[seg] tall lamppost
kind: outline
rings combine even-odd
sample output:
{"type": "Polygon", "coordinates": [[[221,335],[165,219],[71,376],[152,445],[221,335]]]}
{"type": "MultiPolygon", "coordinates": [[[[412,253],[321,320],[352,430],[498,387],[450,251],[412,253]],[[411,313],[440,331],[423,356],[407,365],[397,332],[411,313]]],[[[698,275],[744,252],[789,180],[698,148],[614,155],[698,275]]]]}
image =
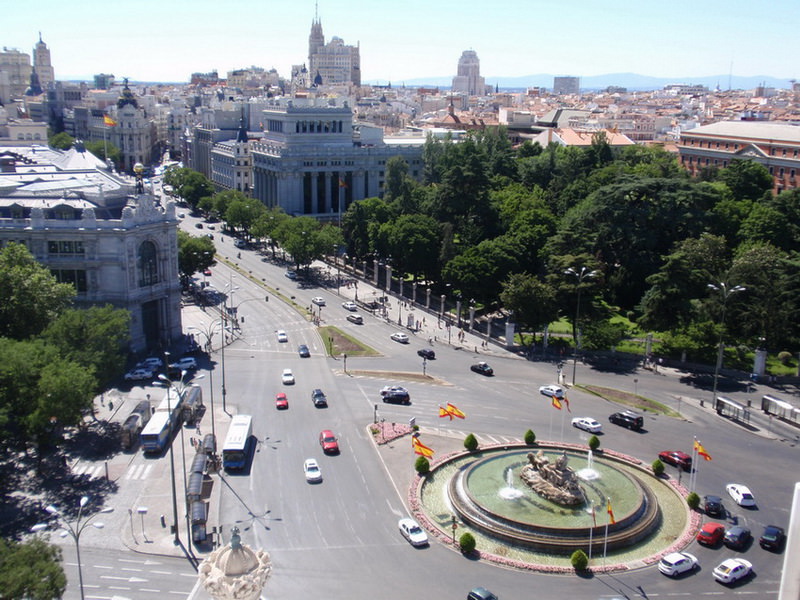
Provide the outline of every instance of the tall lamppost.
{"type": "MultiPolygon", "coordinates": [[[[197,332],[201,334],[205,337],[209,350],[209,354],[213,347],[212,339],[217,330],[217,326],[222,327],[222,321],[215,321],[205,330],[195,326],[191,326],[186,329],[197,332]]],[[[214,410],[214,396],[213,373],[213,369],[209,368],[210,402],[211,400],[211,415],[212,435],[214,438],[214,452],[216,455],[215,413],[214,410]]]]}
{"type": "MultiPolygon", "coordinates": [[[[79,502],[77,518],[73,521],[70,521],[53,505],[46,506],[45,510],[56,518],[62,530],[60,534],[61,537],[71,536],[75,542],[76,550],[79,579],[80,595],[82,600],[84,599],[84,590],[82,574],[82,565],[80,551],[80,537],[84,530],[90,525],[97,529],[102,529],[105,525],[101,522],[92,522],[95,517],[101,513],[109,513],[113,511],[113,507],[104,507],[99,512],[87,516],[83,514],[83,510],[90,500],[89,496],[82,496],[79,502]]],[[[48,528],[48,523],[38,523],[31,528],[36,532],[42,531],[48,528]]]]}
{"type": "Polygon", "coordinates": [[[722,364],[724,350],[723,337],[725,318],[727,300],[732,294],[743,291],[747,288],[739,285],[729,287],[723,281],[718,284],[706,284],[709,289],[720,292],[722,297],[722,310],[719,327],[720,328],[717,357],[714,374],[712,405],[716,410],[718,379],[722,364]]]}
{"type": "Polygon", "coordinates": [[[573,335],[575,346],[573,362],[572,385],[575,385],[578,352],[579,348],[578,333],[581,291],[582,291],[581,285],[584,279],[595,277],[598,271],[593,270],[589,270],[584,266],[577,270],[572,267],[567,268],[564,273],[576,278],[576,285],[577,295],[575,320],[573,324],[573,335]]]}
{"type": "MultiPolygon", "coordinates": [[[[177,501],[175,479],[174,456],[172,434],[170,429],[169,449],[173,511],[174,537],[174,545],[180,545],[178,522],[177,501]]],[[[171,404],[173,395],[171,386],[172,382],[164,373],[158,375],[158,383],[162,385],[168,385],[167,396],[168,401],[167,404],[168,411],[172,417],[173,408],[171,404]]],[[[182,371],[181,379],[185,373],[182,371]]],[[[176,418],[180,419],[180,415],[176,418]]]]}

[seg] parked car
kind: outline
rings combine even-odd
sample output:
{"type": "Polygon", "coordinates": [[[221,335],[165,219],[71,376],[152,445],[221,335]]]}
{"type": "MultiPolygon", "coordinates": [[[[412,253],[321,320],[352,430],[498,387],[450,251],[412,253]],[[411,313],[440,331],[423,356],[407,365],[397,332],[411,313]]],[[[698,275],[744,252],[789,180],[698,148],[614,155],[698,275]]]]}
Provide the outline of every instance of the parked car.
{"type": "Polygon", "coordinates": [[[708,546],[717,546],[722,540],[724,536],[725,530],[724,526],[722,524],[714,522],[707,522],[702,527],[696,538],[698,543],[708,546]]]}
{"type": "Polygon", "coordinates": [[[204,276],[208,277],[212,275],[212,271],[208,268],[204,270],[203,273],[204,276]]]}
{"type": "Polygon", "coordinates": [[[418,356],[425,358],[427,360],[435,360],[435,351],[428,348],[422,348],[417,351],[418,356]]]}
{"type": "Polygon", "coordinates": [[[498,600],[497,596],[487,589],[482,587],[476,587],[471,590],[467,596],[467,600],[498,600]]]}
{"type": "Polygon", "coordinates": [[[338,454],[340,450],[339,449],[338,441],[332,431],[328,430],[322,430],[319,436],[319,441],[323,451],[327,454],[338,454]]]}
{"type": "Polygon", "coordinates": [[[614,424],[629,428],[629,429],[639,431],[643,426],[643,417],[631,411],[627,410],[615,413],[609,416],[609,421],[614,424]]]}
{"type": "Polygon", "coordinates": [[[322,477],[320,468],[316,460],[312,458],[308,458],[304,462],[303,468],[306,480],[311,483],[318,482],[322,482],[322,477]]]}
{"type": "Polygon", "coordinates": [[[694,571],[700,566],[698,560],[694,555],[684,552],[673,552],[663,557],[659,563],[658,569],[662,574],[673,577],[676,577],[681,574],[694,571]]]}
{"type": "Polygon", "coordinates": [[[277,339],[279,343],[284,343],[288,342],[288,337],[287,333],[283,330],[278,330],[277,333],[277,339]]]}
{"type": "Polygon", "coordinates": [[[725,517],[725,511],[722,500],[719,496],[711,495],[705,495],[703,507],[705,513],[710,516],[721,517],[725,517]]]}
{"type": "Polygon", "coordinates": [[[311,394],[312,400],[314,406],[319,408],[328,406],[327,399],[325,395],[321,389],[314,389],[311,394]]]}
{"type": "Polygon", "coordinates": [[[288,403],[288,399],[285,393],[277,393],[275,400],[276,409],[282,410],[283,409],[288,409],[289,405],[288,403]]]}
{"type": "Polygon", "coordinates": [[[487,376],[493,376],[493,371],[492,367],[488,365],[488,363],[481,361],[470,366],[471,371],[487,376]]]}
{"type": "Polygon", "coordinates": [[[785,543],[786,537],[784,529],[780,527],[772,525],[767,525],[759,539],[759,544],[763,549],[779,552],[781,551],[785,543]]]}
{"type": "Polygon", "coordinates": [[[293,373],[291,369],[284,369],[281,377],[283,385],[292,385],[295,383],[295,379],[293,373]]]}
{"type": "Polygon", "coordinates": [[[663,451],[659,453],[658,458],[664,463],[666,463],[682,469],[687,472],[690,472],[692,467],[692,460],[691,456],[681,451],[669,450],[667,451],[663,451]]]}
{"type": "Polygon", "coordinates": [[[342,303],[342,307],[349,311],[353,311],[353,312],[357,310],[357,305],[352,301],[347,301],[342,303]]]}
{"type": "Polygon", "coordinates": [[[547,385],[539,387],[540,394],[549,397],[555,397],[560,399],[564,397],[564,392],[563,388],[557,385],[547,385]]]}
{"type": "Polygon", "coordinates": [[[396,332],[392,334],[391,334],[390,338],[395,341],[400,343],[407,344],[409,343],[409,339],[407,335],[401,332],[396,332]]]}
{"type": "Polygon", "coordinates": [[[742,484],[733,483],[726,485],[726,490],[733,500],[739,505],[745,507],[756,507],[756,502],[754,497],[748,487],[742,484]]]}
{"type": "Polygon", "coordinates": [[[752,570],[752,563],[742,558],[730,558],[725,560],[713,570],[713,575],[714,579],[722,583],[730,584],[743,578],[751,574],[752,570]]]}
{"type": "Polygon", "coordinates": [[[139,368],[135,368],[128,372],[124,374],[124,381],[135,381],[152,380],[154,376],[153,372],[146,368],[141,367],[139,368]]]}
{"type": "Polygon", "coordinates": [[[297,278],[297,274],[295,271],[289,270],[285,272],[285,277],[289,278],[291,280],[296,280],[297,278]]]}
{"type": "Polygon", "coordinates": [[[352,322],[352,323],[360,325],[363,324],[363,317],[359,314],[351,314],[346,317],[348,321],[352,322]]]}
{"type": "Polygon", "coordinates": [[[424,530],[419,526],[417,522],[410,518],[403,518],[399,520],[398,525],[400,531],[403,536],[412,546],[419,547],[428,545],[428,537],[424,530]]]}
{"type": "Polygon", "coordinates": [[[203,224],[198,222],[199,223],[195,223],[195,228],[201,229],[203,228],[203,224]]]}
{"type": "Polygon", "coordinates": [[[324,298],[319,296],[311,298],[312,303],[318,306],[326,306],[326,302],[324,298]]]}
{"type": "Polygon", "coordinates": [[[243,249],[247,247],[247,242],[241,239],[237,239],[234,241],[234,245],[236,248],[243,249]]]}
{"type": "Polygon", "coordinates": [[[599,422],[592,418],[588,417],[579,417],[571,419],[572,426],[586,431],[592,433],[600,433],[602,430],[602,426],[599,422]]]}
{"type": "Polygon", "coordinates": [[[137,367],[141,367],[146,368],[153,371],[156,371],[162,367],[164,363],[160,358],[156,357],[149,357],[144,359],[144,360],[137,364],[137,367]]]}
{"type": "Polygon", "coordinates": [[[310,351],[307,345],[303,344],[302,344],[298,346],[298,353],[300,357],[305,358],[310,357],[310,351]]]}
{"type": "Polygon", "coordinates": [[[385,386],[380,392],[384,403],[393,402],[405,404],[410,404],[410,395],[407,389],[401,386],[385,386]]]}
{"type": "Polygon", "coordinates": [[[747,546],[751,539],[751,533],[749,528],[737,525],[729,528],[725,533],[723,540],[724,545],[732,549],[740,550],[747,546]]]}
{"type": "Polygon", "coordinates": [[[197,360],[193,357],[183,357],[175,362],[170,364],[168,368],[183,371],[192,371],[197,369],[197,360]]]}

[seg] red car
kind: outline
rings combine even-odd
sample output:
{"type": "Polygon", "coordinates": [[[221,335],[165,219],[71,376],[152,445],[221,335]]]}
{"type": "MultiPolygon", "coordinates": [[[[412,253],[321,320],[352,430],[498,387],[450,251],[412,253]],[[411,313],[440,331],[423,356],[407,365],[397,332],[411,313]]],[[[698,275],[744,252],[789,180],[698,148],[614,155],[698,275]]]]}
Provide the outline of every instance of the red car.
{"type": "Polygon", "coordinates": [[[289,406],[287,397],[285,393],[277,393],[275,400],[276,409],[288,409],[289,406]]]}
{"type": "Polygon", "coordinates": [[[708,546],[716,546],[720,543],[724,536],[725,530],[724,526],[722,524],[714,522],[706,522],[703,526],[697,536],[698,543],[708,546]]]}
{"type": "Polygon", "coordinates": [[[681,451],[670,450],[668,451],[663,451],[659,453],[658,457],[662,462],[681,468],[686,472],[690,472],[692,468],[692,460],[691,456],[681,451]]]}
{"type": "Polygon", "coordinates": [[[328,430],[324,430],[320,432],[319,441],[324,453],[339,454],[339,448],[338,441],[332,431],[328,430]]]}

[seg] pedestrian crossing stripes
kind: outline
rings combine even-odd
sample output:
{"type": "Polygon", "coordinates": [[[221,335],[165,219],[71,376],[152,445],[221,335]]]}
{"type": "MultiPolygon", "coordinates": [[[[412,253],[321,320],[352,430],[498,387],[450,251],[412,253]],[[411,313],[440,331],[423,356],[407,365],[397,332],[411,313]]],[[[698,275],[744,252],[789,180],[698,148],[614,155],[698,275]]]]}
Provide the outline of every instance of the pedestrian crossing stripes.
{"type": "Polygon", "coordinates": [[[102,478],[105,474],[104,465],[102,464],[83,463],[72,468],[72,472],[74,475],[85,476],[91,479],[102,478]]]}
{"type": "Polygon", "coordinates": [[[474,433],[480,443],[487,445],[497,445],[521,443],[521,439],[511,436],[491,435],[487,434],[470,432],[466,431],[440,428],[435,427],[421,426],[419,430],[422,433],[427,433],[431,435],[437,435],[463,439],[470,433],[474,433]]]}
{"type": "Polygon", "coordinates": [[[147,478],[153,466],[152,464],[141,464],[132,467],[127,471],[125,475],[125,479],[138,479],[143,480],[147,478]]]}

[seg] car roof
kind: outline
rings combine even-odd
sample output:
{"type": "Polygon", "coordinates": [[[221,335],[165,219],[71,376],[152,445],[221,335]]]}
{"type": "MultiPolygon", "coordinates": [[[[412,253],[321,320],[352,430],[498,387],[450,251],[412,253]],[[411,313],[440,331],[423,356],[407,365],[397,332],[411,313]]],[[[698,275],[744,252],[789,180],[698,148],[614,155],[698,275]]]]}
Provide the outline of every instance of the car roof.
{"type": "Polygon", "coordinates": [[[714,522],[706,522],[702,527],[702,531],[715,531],[721,528],[725,529],[724,528],[724,527],[725,526],[720,523],[714,522]]]}

